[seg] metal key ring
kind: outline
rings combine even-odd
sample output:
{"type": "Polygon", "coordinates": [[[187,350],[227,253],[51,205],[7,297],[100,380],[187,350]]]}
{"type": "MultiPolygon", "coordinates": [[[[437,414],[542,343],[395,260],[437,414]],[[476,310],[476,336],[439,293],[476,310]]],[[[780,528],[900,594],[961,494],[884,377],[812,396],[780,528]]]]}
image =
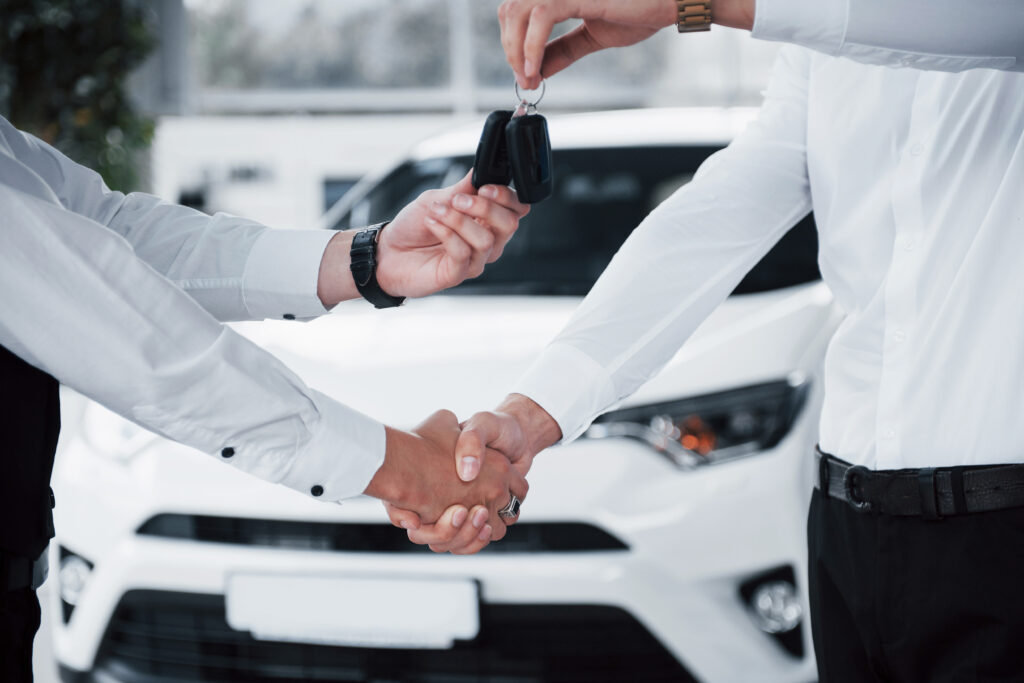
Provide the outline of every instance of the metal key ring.
{"type": "Polygon", "coordinates": [[[514,81],[514,86],[517,104],[524,103],[529,107],[536,107],[543,98],[546,92],[546,79],[542,79],[541,84],[540,95],[535,102],[527,102],[520,93],[520,89],[517,81],[514,81]]]}

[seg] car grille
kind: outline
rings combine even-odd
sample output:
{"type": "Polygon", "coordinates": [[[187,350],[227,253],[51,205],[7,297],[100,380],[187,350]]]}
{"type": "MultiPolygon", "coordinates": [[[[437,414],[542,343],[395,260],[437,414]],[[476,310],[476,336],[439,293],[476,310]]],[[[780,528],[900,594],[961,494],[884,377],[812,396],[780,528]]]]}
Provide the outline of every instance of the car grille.
{"type": "MultiPolygon", "coordinates": [[[[341,523],[225,517],[168,513],[154,516],[141,525],[137,533],[143,535],[208,542],[281,548],[346,552],[415,553],[429,552],[429,548],[410,543],[404,531],[388,524],[370,523],[341,523]]],[[[554,553],[627,550],[628,546],[616,537],[593,525],[582,523],[522,523],[512,526],[502,543],[490,544],[483,553],[554,553]]]]}
{"type": "Polygon", "coordinates": [[[532,683],[536,682],[571,683],[696,681],[639,622],[620,608],[605,606],[553,605],[481,605],[481,632],[474,641],[458,642],[449,650],[352,648],[254,640],[249,633],[232,630],[226,623],[223,596],[140,590],[126,593],[119,604],[102,643],[94,676],[97,681],[108,675],[121,681],[246,681],[256,683],[271,681],[362,681],[378,683],[532,683]]]}

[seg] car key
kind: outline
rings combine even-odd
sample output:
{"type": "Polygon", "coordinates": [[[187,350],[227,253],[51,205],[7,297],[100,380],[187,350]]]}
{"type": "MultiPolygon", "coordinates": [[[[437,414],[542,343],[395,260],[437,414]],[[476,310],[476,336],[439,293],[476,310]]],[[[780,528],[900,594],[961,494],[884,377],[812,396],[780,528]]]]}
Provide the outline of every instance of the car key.
{"type": "Polygon", "coordinates": [[[533,105],[527,108],[527,113],[512,118],[505,128],[505,135],[508,151],[509,164],[515,189],[520,202],[531,204],[539,202],[551,195],[553,189],[552,166],[552,157],[546,119],[542,115],[529,112],[533,105]]]}
{"type": "Polygon", "coordinates": [[[508,149],[506,141],[506,127],[513,114],[512,110],[499,110],[491,113],[486,119],[477,149],[473,168],[472,181],[473,187],[477,189],[487,184],[508,185],[511,180],[511,172],[509,164],[508,149]]]}
{"type": "Polygon", "coordinates": [[[486,119],[476,152],[472,176],[472,185],[477,189],[487,184],[513,185],[520,203],[537,203],[550,196],[553,190],[552,157],[546,119],[536,112],[536,105],[544,95],[546,84],[543,80],[541,94],[535,102],[530,102],[520,95],[517,83],[515,89],[519,103],[515,111],[499,110],[492,112],[486,119]]]}

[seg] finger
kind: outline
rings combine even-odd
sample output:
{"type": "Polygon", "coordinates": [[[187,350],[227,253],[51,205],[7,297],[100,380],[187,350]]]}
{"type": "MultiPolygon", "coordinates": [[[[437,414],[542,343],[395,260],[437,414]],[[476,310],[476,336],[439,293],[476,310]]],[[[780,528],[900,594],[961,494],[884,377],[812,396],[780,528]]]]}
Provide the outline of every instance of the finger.
{"type": "Polygon", "coordinates": [[[497,502],[498,506],[494,510],[489,519],[492,529],[491,540],[501,540],[506,534],[508,528],[519,521],[520,515],[518,511],[514,518],[499,514],[499,510],[507,508],[511,502],[511,496],[515,495],[521,502],[524,500],[529,487],[525,479],[515,469],[510,469],[508,483],[509,494],[497,502]]]}
{"type": "Polygon", "coordinates": [[[455,262],[460,270],[464,269],[464,277],[471,278],[479,276],[490,258],[495,242],[495,237],[490,229],[481,225],[473,218],[451,210],[444,220],[444,225],[457,234],[470,248],[469,258],[463,258],[455,262]]]}
{"type": "Polygon", "coordinates": [[[421,525],[421,520],[417,513],[397,507],[389,503],[384,502],[384,506],[389,519],[394,526],[409,530],[419,529],[421,525]]]}
{"type": "Polygon", "coordinates": [[[600,44],[595,41],[585,25],[581,25],[568,33],[552,41],[546,46],[540,71],[545,78],[549,78],[583,57],[600,49],[600,44]]]}
{"type": "Polygon", "coordinates": [[[488,545],[491,542],[492,528],[486,524],[481,530],[478,530],[477,536],[468,544],[460,548],[454,548],[449,551],[453,554],[460,555],[474,554],[478,552],[488,545]]]}
{"type": "Polygon", "coordinates": [[[551,9],[541,4],[531,10],[523,43],[523,73],[526,79],[526,88],[536,88],[540,86],[542,72],[541,68],[547,43],[555,24],[551,9]]]}
{"type": "Polygon", "coordinates": [[[456,183],[448,188],[448,197],[449,199],[457,193],[474,194],[476,193],[476,189],[472,184],[472,169],[469,170],[465,176],[456,183]]]}
{"type": "Polygon", "coordinates": [[[432,217],[425,217],[425,224],[427,228],[440,242],[449,260],[460,266],[457,270],[460,282],[467,271],[474,253],[472,247],[468,244],[454,231],[432,217]]]}
{"type": "MultiPolygon", "coordinates": [[[[466,554],[477,551],[472,549],[480,544],[479,538],[482,532],[471,523],[464,522],[450,541],[440,542],[430,544],[430,548],[435,552],[459,552],[459,554],[466,554]]],[[[482,506],[476,506],[469,512],[470,517],[478,510],[482,510],[485,514],[487,509],[482,506]]]]}
{"type": "MultiPolygon", "coordinates": [[[[488,215],[488,205],[494,206],[491,202],[467,195],[459,194],[452,199],[452,207],[447,207],[443,215],[432,206],[436,219],[460,236],[475,252],[489,254],[495,243],[495,236],[489,228],[474,220],[475,216],[483,217],[488,215]]],[[[516,220],[510,211],[498,207],[494,207],[500,211],[504,211],[506,215],[495,217],[506,223],[516,220]]]]}
{"type": "Polygon", "coordinates": [[[505,3],[499,8],[499,15],[501,30],[501,41],[507,61],[513,70],[521,87],[528,87],[523,68],[523,42],[529,21],[532,4],[519,0],[505,3]]]}
{"type": "Polygon", "coordinates": [[[470,537],[478,531],[467,524],[468,514],[467,507],[460,505],[454,505],[445,510],[436,523],[423,525],[419,528],[408,531],[409,540],[416,544],[433,546],[451,543],[457,537],[459,532],[463,527],[470,526],[470,537]]]}
{"type": "Polygon", "coordinates": [[[516,213],[519,218],[526,216],[530,210],[530,205],[518,201],[516,193],[510,187],[499,185],[486,185],[481,187],[478,193],[480,196],[485,197],[516,213]]]}
{"type": "Polygon", "coordinates": [[[481,196],[476,197],[464,194],[456,194],[452,201],[453,208],[464,215],[474,217],[477,224],[490,231],[492,238],[489,251],[489,262],[496,260],[495,250],[500,252],[519,226],[519,216],[512,210],[504,207],[493,201],[481,196]]]}

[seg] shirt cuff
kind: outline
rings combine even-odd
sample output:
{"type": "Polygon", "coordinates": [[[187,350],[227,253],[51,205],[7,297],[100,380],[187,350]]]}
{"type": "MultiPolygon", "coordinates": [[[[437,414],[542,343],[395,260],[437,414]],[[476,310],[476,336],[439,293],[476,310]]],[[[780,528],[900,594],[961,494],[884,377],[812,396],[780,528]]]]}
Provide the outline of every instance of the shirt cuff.
{"type": "Polygon", "coordinates": [[[255,241],[248,257],[243,278],[243,294],[246,307],[252,319],[285,319],[308,320],[328,313],[317,295],[320,264],[327,244],[337,233],[330,230],[293,230],[267,229],[255,241]]]}
{"type": "Polygon", "coordinates": [[[754,38],[798,44],[831,55],[838,55],[844,43],[849,13],[849,0],[756,0],[754,24],[751,33],[754,38]]]}
{"type": "Polygon", "coordinates": [[[295,459],[279,483],[322,501],[334,502],[361,495],[374,475],[384,462],[386,443],[385,429],[383,424],[316,391],[312,391],[320,416],[320,421],[309,444],[295,459]]]}
{"type": "Polygon", "coordinates": [[[558,424],[563,435],[562,444],[573,441],[589,428],[591,422],[618,400],[611,378],[605,369],[587,354],[568,344],[555,343],[548,346],[542,354],[519,380],[512,391],[526,396],[542,407],[558,424]]]}

